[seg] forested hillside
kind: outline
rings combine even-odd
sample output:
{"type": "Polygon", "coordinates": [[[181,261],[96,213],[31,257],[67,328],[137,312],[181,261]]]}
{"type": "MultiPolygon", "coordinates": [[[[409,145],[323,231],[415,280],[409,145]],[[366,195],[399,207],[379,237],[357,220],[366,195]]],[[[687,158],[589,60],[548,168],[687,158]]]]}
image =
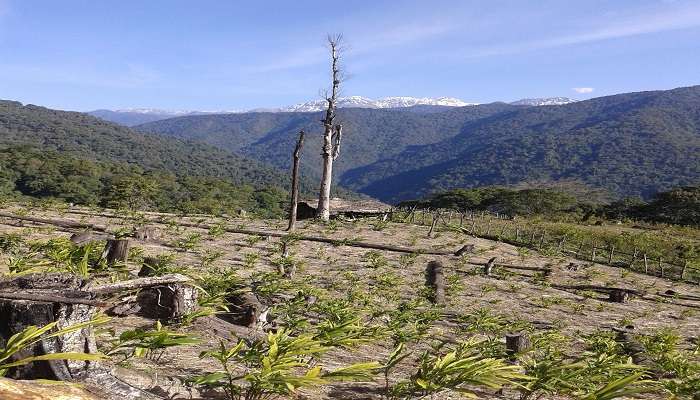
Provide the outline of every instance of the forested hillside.
{"type": "Polygon", "coordinates": [[[438,190],[499,184],[506,185],[532,180],[553,181],[576,179],[595,187],[600,187],[622,196],[639,195],[647,198],[657,192],[679,186],[696,184],[700,179],[700,86],[666,91],[634,93],[606,97],[560,106],[526,108],[499,115],[498,118],[476,121],[465,126],[459,135],[436,144],[411,148],[394,157],[346,173],[343,180],[346,185],[382,199],[406,199],[438,190]]]}
{"type": "MultiPolygon", "coordinates": [[[[243,113],[178,117],[137,126],[137,130],[196,140],[267,162],[286,169],[290,164],[290,153],[293,148],[299,130],[303,129],[308,133],[302,157],[302,165],[306,174],[316,178],[320,173],[321,123],[322,113],[243,113]]],[[[494,115],[506,111],[520,108],[502,103],[459,108],[443,107],[438,112],[435,107],[427,108],[378,109],[338,108],[338,120],[342,122],[344,134],[342,154],[334,164],[334,170],[342,185],[344,172],[397,154],[411,146],[430,144],[456,135],[465,123],[494,115]]]]}
{"type": "MultiPolygon", "coordinates": [[[[345,134],[342,153],[335,166],[339,184],[384,200],[394,201],[418,197],[435,191],[489,185],[511,185],[527,182],[577,181],[589,186],[604,189],[616,197],[637,196],[649,197],[654,193],[677,186],[697,184],[700,177],[700,86],[672,90],[622,94],[563,105],[537,107],[517,106],[498,103],[427,112],[398,110],[340,109],[338,114],[345,134]]],[[[289,166],[289,153],[299,128],[311,133],[302,161],[307,173],[318,174],[320,141],[320,113],[248,113],[244,114],[191,116],[159,121],[139,126],[139,130],[201,141],[283,167],[289,166]]]]}
{"type": "Polygon", "coordinates": [[[169,171],[179,175],[202,176],[223,178],[235,184],[251,184],[258,187],[269,186],[286,186],[288,179],[286,174],[260,162],[245,158],[208,145],[154,135],[145,135],[82,113],[61,111],[9,101],[0,101],[0,146],[31,145],[42,150],[54,150],[66,156],[90,160],[123,163],[149,170],[158,170],[169,171]]]}

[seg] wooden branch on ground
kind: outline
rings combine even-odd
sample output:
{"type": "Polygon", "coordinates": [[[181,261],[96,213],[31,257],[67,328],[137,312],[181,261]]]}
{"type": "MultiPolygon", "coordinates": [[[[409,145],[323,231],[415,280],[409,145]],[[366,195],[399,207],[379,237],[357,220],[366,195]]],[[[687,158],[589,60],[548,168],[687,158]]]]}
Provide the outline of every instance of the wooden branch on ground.
{"type": "MultiPolygon", "coordinates": [[[[492,263],[492,266],[497,267],[509,269],[522,270],[542,272],[547,273],[551,273],[552,269],[548,268],[540,267],[534,267],[515,265],[499,263],[492,263]]],[[[487,266],[488,262],[481,263],[473,262],[467,262],[468,264],[480,266],[487,266]]]]}

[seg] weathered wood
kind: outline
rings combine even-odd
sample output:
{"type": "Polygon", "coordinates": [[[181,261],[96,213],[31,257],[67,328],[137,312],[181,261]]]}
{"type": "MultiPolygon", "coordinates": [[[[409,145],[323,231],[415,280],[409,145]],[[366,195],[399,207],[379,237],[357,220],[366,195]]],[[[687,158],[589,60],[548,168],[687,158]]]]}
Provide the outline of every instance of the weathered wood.
{"type": "Polygon", "coordinates": [[[620,303],[625,303],[628,301],[629,297],[629,293],[627,290],[623,289],[615,288],[615,289],[609,291],[609,299],[611,302],[620,303]]]}
{"type": "Polygon", "coordinates": [[[445,300],[445,279],[443,271],[443,264],[439,261],[435,260],[429,262],[427,266],[425,275],[426,281],[426,286],[432,289],[432,294],[431,301],[436,304],[444,304],[445,300]]]}
{"type": "Polygon", "coordinates": [[[227,300],[230,305],[229,308],[230,312],[218,314],[221,318],[234,324],[249,327],[255,327],[265,322],[266,321],[261,321],[261,317],[265,309],[265,308],[254,293],[250,291],[245,291],[247,292],[237,293],[229,297],[227,300]]]}
{"type": "Polygon", "coordinates": [[[531,343],[526,333],[522,332],[515,332],[513,333],[507,333],[505,338],[506,340],[506,352],[510,358],[515,358],[516,355],[525,352],[531,348],[531,343]]]}
{"type": "Polygon", "coordinates": [[[466,245],[465,245],[454,253],[454,255],[458,257],[468,254],[474,253],[476,247],[472,244],[468,244],[466,245]]]}
{"type": "Polygon", "coordinates": [[[291,197],[291,201],[290,205],[288,231],[292,231],[295,229],[297,218],[297,206],[299,194],[299,168],[301,152],[303,145],[305,132],[301,129],[292,157],[292,174],[291,197]]]}
{"type": "Polygon", "coordinates": [[[158,228],[151,226],[143,226],[138,228],[134,229],[133,235],[135,239],[142,241],[152,241],[158,239],[159,236],[159,232],[158,228]]]}
{"type": "Polygon", "coordinates": [[[63,220],[42,218],[26,216],[21,216],[9,213],[4,212],[0,212],[0,217],[3,217],[32,222],[57,226],[64,228],[80,229],[83,230],[88,229],[95,230],[103,232],[106,231],[106,227],[91,224],[76,222],[68,220],[63,220]]]}
{"type": "Polygon", "coordinates": [[[128,239],[109,239],[106,244],[104,252],[107,263],[110,267],[114,266],[118,262],[124,263],[128,260],[128,256],[130,244],[128,239]]]}
{"type": "Polygon", "coordinates": [[[166,285],[181,283],[187,283],[191,282],[191,278],[180,274],[171,274],[163,276],[138,278],[124,281],[83,288],[85,290],[97,294],[109,294],[155,286],[166,285]]]}
{"type": "Polygon", "coordinates": [[[166,321],[176,321],[189,314],[196,311],[198,292],[194,286],[177,283],[173,284],[154,286],[143,289],[139,292],[136,301],[140,308],[139,314],[144,317],[166,321]]]}
{"type": "Polygon", "coordinates": [[[90,231],[83,231],[85,232],[76,233],[70,236],[70,241],[78,246],[80,246],[91,242],[107,240],[113,238],[113,236],[108,234],[101,233],[97,233],[90,231]]]}
{"type": "Polygon", "coordinates": [[[323,163],[321,183],[320,187],[317,213],[317,217],[324,221],[328,221],[330,217],[330,198],[333,163],[339,154],[342,135],[342,127],[340,124],[334,125],[336,116],[336,103],[341,81],[339,65],[340,58],[339,47],[342,36],[330,37],[329,35],[328,42],[331,53],[331,70],[332,80],[330,96],[326,96],[327,107],[323,121],[324,131],[323,137],[322,156],[323,163]]]}
{"type": "Polygon", "coordinates": [[[492,257],[484,266],[484,274],[487,276],[491,276],[494,265],[495,265],[496,257],[492,257]]]}
{"type": "MultiPolygon", "coordinates": [[[[24,300],[0,298],[0,340],[5,342],[13,335],[22,331],[29,326],[43,326],[55,322],[58,329],[89,321],[95,314],[97,309],[93,305],[48,301],[24,300]]],[[[62,352],[97,353],[96,345],[90,326],[68,334],[43,340],[21,350],[8,361],[12,361],[31,356],[62,352]]],[[[83,373],[95,363],[93,362],[66,360],[52,360],[32,363],[11,369],[10,376],[19,379],[35,379],[39,378],[65,380],[71,380],[83,373]]],[[[34,290],[51,290],[57,292],[64,290],[76,292],[81,288],[82,280],[56,274],[52,275],[50,279],[44,279],[36,274],[38,288],[34,290]],[[61,283],[69,283],[63,287],[61,283]]],[[[4,287],[20,287],[33,286],[26,276],[22,278],[3,282],[4,287]]]]}
{"type": "Polygon", "coordinates": [[[0,299],[15,300],[25,300],[39,302],[47,302],[68,304],[81,305],[87,305],[96,307],[109,305],[107,303],[102,301],[89,299],[90,293],[85,293],[85,297],[64,297],[60,291],[54,294],[47,291],[42,291],[42,293],[15,292],[15,293],[4,292],[0,291],[0,299]]]}

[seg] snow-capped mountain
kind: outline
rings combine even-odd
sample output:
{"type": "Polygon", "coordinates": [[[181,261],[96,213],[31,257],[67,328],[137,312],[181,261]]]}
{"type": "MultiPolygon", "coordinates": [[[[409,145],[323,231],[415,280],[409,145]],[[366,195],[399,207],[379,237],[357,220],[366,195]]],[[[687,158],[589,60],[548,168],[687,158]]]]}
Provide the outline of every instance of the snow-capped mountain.
{"type": "MultiPolygon", "coordinates": [[[[338,98],[337,107],[342,108],[397,108],[410,107],[418,105],[446,106],[453,107],[460,107],[479,104],[477,103],[468,103],[459,99],[446,97],[434,98],[420,98],[403,96],[395,97],[388,97],[376,100],[360,96],[351,96],[338,98]]],[[[312,112],[321,111],[325,109],[327,105],[326,101],[322,99],[315,100],[277,109],[276,111],[285,112],[312,112]]]]}
{"type": "Polygon", "coordinates": [[[572,103],[578,101],[573,99],[565,97],[551,97],[547,98],[527,98],[512,102],[509,104],[516,105],[538,106],[555,105],[562,105],[572,103]]]}

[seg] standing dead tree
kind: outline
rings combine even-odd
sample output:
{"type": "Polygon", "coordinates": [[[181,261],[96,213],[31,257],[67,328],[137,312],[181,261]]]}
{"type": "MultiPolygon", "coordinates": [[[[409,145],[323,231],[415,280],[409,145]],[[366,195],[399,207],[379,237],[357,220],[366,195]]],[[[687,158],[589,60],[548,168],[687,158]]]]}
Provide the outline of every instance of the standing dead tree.
{"type": "Polygon", "coordinates": [[[290,206],[288,231],[294,231],[297,218],[297,207],[299,192],[299,167],[301,152],[303,145],[305,132],[301,129],[293,154],[292,182],[291,195],[291,202],[290,206]]]}
{"type": "Polygon", "coordinates": [[[324,127],[323,145],[321,154],[323,159],[323,170],[320,188],[318,205],[317,210],[317,217],[324,221],[328,221],[330,217],[330,198],[332,175],[333,161],[340,155],[340,147],[342,136],[342,124],[335,124],[336,110],[336,106],[341,80],[341,74],[339,65],[340,57],[340,46],[342,39],[342,35],[328,36],[328,42],[331,54],[331,65],[332,79],[331,92],[325,96],[327,103],[327,107],[324,119],[322,120],[324,127]]]}

